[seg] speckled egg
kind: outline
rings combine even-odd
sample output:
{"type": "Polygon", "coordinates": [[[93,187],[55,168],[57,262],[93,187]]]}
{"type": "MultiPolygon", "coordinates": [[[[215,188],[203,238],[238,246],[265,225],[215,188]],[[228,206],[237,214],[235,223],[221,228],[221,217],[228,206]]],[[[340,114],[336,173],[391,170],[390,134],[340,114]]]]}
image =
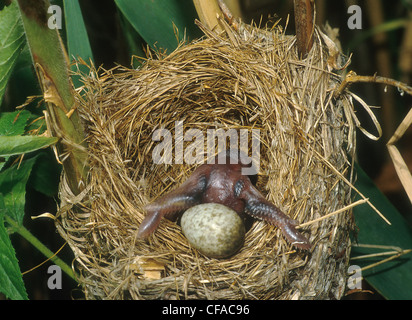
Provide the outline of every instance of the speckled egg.
{"type": "Polygon", "coordinates": [[[235,211],[223,205],[214,203],[205,203],[190,208],[182,215],[181,222],[182,231],[192,246],[208,257],[219,258],[225,258],[230,256],[237,252],[244,243],[245,233],[245,227],[243,221],[235,211]]]}

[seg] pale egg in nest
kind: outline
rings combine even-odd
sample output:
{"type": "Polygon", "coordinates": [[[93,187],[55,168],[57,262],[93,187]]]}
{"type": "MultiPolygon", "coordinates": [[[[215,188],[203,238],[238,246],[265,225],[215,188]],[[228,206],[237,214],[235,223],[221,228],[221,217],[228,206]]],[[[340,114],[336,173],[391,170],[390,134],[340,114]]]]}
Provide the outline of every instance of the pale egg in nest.
{"type": "Polygon", "coordinates": [[[213,203],[207,203],[194,206],[188,209],[182,216],[181,221],[181,225],[183,233],[186,237],[191,245],[205,255],[214,258],[226,258],[236,253],[243,246],[245,235],[245,227],[243,222],[239,215],[233,210],[221,204],[213,203]]]}

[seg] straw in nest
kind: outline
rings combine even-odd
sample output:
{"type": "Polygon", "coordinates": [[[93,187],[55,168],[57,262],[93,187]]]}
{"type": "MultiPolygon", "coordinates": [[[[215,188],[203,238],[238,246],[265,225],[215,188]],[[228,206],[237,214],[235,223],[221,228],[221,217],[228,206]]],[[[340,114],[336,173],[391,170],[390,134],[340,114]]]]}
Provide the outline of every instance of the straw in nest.
{"type": "Polygon", "coordinates": [[[61,208],[57,225],[60,232],[70,245],[76,256],[76,267],[81,275],[79,280],[88,299],[306,299],[340,298],[344,294],[350,247],[349,233],[353,226],[350,208],[352,171],[349,155],[353,155],[355,143],[352,98],[349,93],[342,93],[338,99],[333,99],[334,90],[342,80],[341,75],[332,71],[330,52],[324,41],[325,36],[316,29],[314,46],[305,60],[299,59],[295,46],[295,37],[286,36],[280,29],[261,31],[249,26],[235,32],[226,25],[225,32],[218,34],[202,28],[206,34],[201,40],[181,46],[168,56],[149,57],[138,70],[119,67],[109,71],[91,69],[90,74],[83,77],[84,87],[78,97],[80,113],[87,127],[90,168],[90,179],[83,193],[74,198],[62,177],[61,208]],[[144,205],[182,183],[197,166],[186,164],[153,164],[152,154],[155,144],[153,133],[156,129],[165,128],[174,134],[176,121],[182,121],[184,130],[195,128],[204,132],[208,129],[260,129],[260,166],[257,187],[267,198],[300,223],[310,222],[330,214],[327,218],[303,226],[300,231],[310,238],[314,248],[309,253],[297,251],[285,241],[278,228],[256,220],[247,232],[244,247],[230,259],[214,259],[203,256],[189,245],[177,224],[164,219],[155,234],[147,240],[136,239],[137,229],[145,216],[144,205]]]}

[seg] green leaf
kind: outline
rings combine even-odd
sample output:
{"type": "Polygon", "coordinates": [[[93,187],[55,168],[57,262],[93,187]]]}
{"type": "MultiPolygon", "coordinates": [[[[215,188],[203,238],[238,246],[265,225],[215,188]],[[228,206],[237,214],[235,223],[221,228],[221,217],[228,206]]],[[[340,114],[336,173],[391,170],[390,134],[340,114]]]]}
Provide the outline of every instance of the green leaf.
{"type": "MultiPolygon", "coordinates": [[[[80,6],[79,5],[78,0],[64,0],[64,10],[66,26],[67,49],[70,59],[75,59],[82,58],[85,62],[93,61],[93,56],[92,51],[83,18],[80,6]]],[[[82,85],[79,75],[73,75],[72,78],[74,86],[78,87],[82,85]]],[[[87,72],[87,67],[79,64],[80,71],[87,72]]],[[[73,65],[72,70],[76,72],[77,66],[73,65]]]]}
{"type": "Polygon", "coordinates": [[[62,166],[55,161],[54,155],[51,150],[47,150],[50,152],[43,152],[39,154],[36,163],[33,168],[29,181],[29,185],[36,190],[50,197],[54,197],[57,195],[61,172],[62,166]]]}
{"type": "Polygon", "coordinates": [[[54,137],[32,136],[0,136],[0,156],[9,156],[22,154],[30,152],[44,148],[56,144],[59,138],[54,137]]]}
{"type": "Polygon", "coordinates": [[[86,61],[90,59],[94,60],[86,29],[79,4],[78,0],[64,0],[64,12],[66,24],[67,42],[67,47],[70,59],[80,57],[86,61]]]}
{"type": "Polygon", "coordinates": [[[0,291],[9,298],[15,300],[27,300],[28,298],[25,288],[15,252],[4,224],[4,211],[5,205],[3,199],[0,194],[0,291]]]}
{"type": "MultiPolygon", "coordinates": [[[[78,0],[64,0],[64,15],[66,23],[66,28],[67,48],[70,60],[81,58],[86,62],[93,61],[93,54],[86,28],[78,0]]],[[[75,87],[81,87],[82,83],[79,75],[72,75],[72,80],[75,87]]],[[[83,72],[88,72],[87,67],[83,65],[72,65],[71,69],[76,72],[78,67],[83,72]]]]}
{"type": "MultiPolygon", "coordinates": [[[[10,112],[5,112],[0,114],[0,139],[1,141],[2,136],[8,136],[19,135],[24,133],[28,121],[32,116],[30,112],[25,110],[20,111],[10,112]]],[[[7,161],[10,156],[3,154],[5,155],[0,155],[0,171],[7,161]]],[[[0,140],[0,150],[5,147],[0,140]]]]}
{"type": "MultiPolygon", "coordinates": [[[[145,48],[147,47],[147,43],[143,39],[137,32],[126,18],[119,12],[119,20],[127,45],[129,53],[132,57],[132,55],[139,57],[146,57],[145,48]]],[[[132,64],[132,68],[137,68],[141,66],[141,62],[137,59],[133,59],[132,64]]]]}
{"type": "MultiPolygon", "coordinates": [[[[395,246],[405,250],[412,249],[412,229],[403,217],[389,201],[379,190],[361,168],[357,165],[356,169],[358,177],[356,186],[360,192],[364,194],[381,213],[390,221],[391,226],[384,222],[371,207],[366,204],[354,208],[354,212],[356,223],[359,230],[357,237],[358,244],[367,244],[387,246],[395,246]]],[[[380,265],[364,271],[362,275],[381,295],[388,299],[412,299],[412,253],[408,253],[398,258],[380,265]]],[[[352,250],[352,256],[358,256],[362,254],[376,253],[377,249],[369,249],[354,247],[352,250]]],[[[362,259],[352,261],[362,267],[369,265],[376,262],[377,258],[371,259],[362,259]]],[[[378,258],[382,260],[388,256],[378,258]]]]}
{"type": "Polygon", "coordinates": [[[7,136],[20,135],[25,133],[25,129],[28,120],[31,116],[31,112],[24,110],[20,111],[10,112],[5,112],[0,114],[0,136],[7,136]]]}
{"type": "Polygon", "coordinates": [[[16,1],[13,1],[9,6],[5,6],[0,12],[0,104],[4,95],[7,84],[21,51],[23,50],[25,43],[24,31],[16,1]]]}
{"type": "Polygon", "coordinates": [[[10,217],[19,224],[21,225],[23,220],[25,204],[26,185],[37,157],[32,158],[24,161],[20,164],[16,164],[5,170],[0,173],[0,196],[4,205],[2,209],[4,214],[10,217]]]}
{"type": "Polygon", "coordinates": [[[177,47],[179,41],[183,39],[185,32],[187,38],[192,40],[201,36],[201,32],[194,23],[194,19],[198,17],[194,6],[192,0],[170,0],[166,1],[162,0],[115,0],[119,9],[135,29],[152,48],[161,48],[166,49],[169,53],[177,47]],[[174,25],[177,27],[179,40],[177,38],[175,32],[174,25]]]}

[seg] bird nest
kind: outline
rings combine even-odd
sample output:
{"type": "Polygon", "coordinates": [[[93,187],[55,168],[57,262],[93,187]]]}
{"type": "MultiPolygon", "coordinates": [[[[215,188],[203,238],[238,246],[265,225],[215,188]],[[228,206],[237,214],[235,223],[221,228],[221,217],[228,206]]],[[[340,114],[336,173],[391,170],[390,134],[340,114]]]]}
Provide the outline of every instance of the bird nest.
{"type": "MultiPolygon", "coordinates": [[[[355,143],[354,115],[351,95],[347,90],[335,98],[334,93],[344,77],[332,68],[336,59],[330,39],[315,28],[313,48],[304,60],[298,56],[295,37],[285,35],[279,27],[264,31],[247,25],[236,31],[225,24],[225,32],[218,33],[202,28],[206,36],[192,43],[183,44],[170,54],[146,58],[139,69],[117,67],[112,70],[97,70],[91,67],[89,74],[83,76],[84,85],[78,95],[78,109],[86,128],[90,169],[89,178],[83,192],[76,196],[72,194],[64,177],[61,183],[61,205],[57,222],[58,230],[73,249],[80,283],[87,299],[308,299],[341,298],[344,293],[350,249],[350,232],[353,228],[351,205],[352,162],[355,143]],[[136,235],[145,214],[144,205],[175,188],[188,178],[198,164],[182,160],[175,147],[170,161],[154,163],[153,152],[160,142],[153,137],[157,129],[164,129],[175,139],[178,130],[200,129],[206,151],[208,130],[247,130],[248,153],[253,146],[252,132],[258,133],[260,162],[256,185],[261,193],[284,212],[300,223],[299,230],[313,243],[310,251],[297,250],[284,239],[279,229],[262,221],[255,220],[248,228],[243,247],[232,257],[224,259],[208,258],[190,246],[177,223],[163,219],[158,229],[147,239],[138,239],[136,235]]],[[[180,142],[185,153],[194,141],[183,137],[172,141],[174,146],[180,142]]]]}

